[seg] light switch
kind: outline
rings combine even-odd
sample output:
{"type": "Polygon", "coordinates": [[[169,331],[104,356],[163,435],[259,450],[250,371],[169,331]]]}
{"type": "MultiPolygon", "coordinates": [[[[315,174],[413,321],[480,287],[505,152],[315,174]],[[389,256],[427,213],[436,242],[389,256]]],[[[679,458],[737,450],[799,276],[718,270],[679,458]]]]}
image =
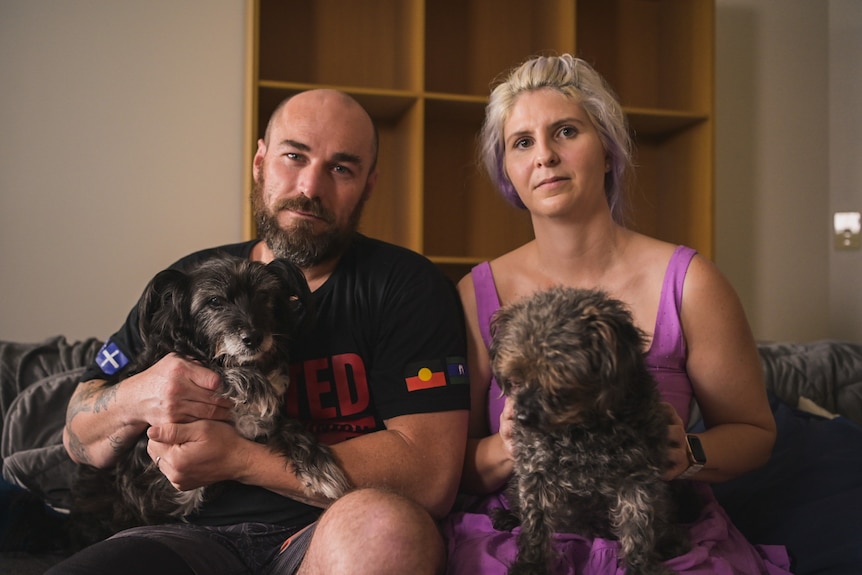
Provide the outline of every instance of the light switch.
{"type": "Polygon", "coordinates": [[[862,248],[862,214],[859,212],[836,212],[833,219],[834,235],[834,248],[837,250],[857,250],[862,248]]]}

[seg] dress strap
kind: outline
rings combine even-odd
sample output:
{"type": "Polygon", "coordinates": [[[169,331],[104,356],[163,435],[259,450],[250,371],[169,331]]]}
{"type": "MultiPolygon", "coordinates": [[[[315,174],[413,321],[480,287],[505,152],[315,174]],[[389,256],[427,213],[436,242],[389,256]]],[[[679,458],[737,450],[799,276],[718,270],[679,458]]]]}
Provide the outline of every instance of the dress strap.
{"type": "Polygon", "coordinates": [[[658,356],[666,356],[685,357],[685,343],[679,315],[681,309],[683,288],[687,271],[690,263],[696,253],[694,249],[681,245],[676,248],[671,257],[666,270],[661,293],[651,349],[658,356]]]}
{"type": "MultiPolygon", "coordinates": [[[[491,341],[490,326],[492,316],[501,306],[490,264],[486,261],[475,266],[471,271],[476,299],[478,324],[486,348],[490,348],[491,341]]],[[[504,407],[505,400],[498,383],[492,374],[488,390],[488,423],[491,433],[497,433],[499,429],[499,419],[504,407]]]]}
{"type": "Polygon", "coordinates": [[[485,261],[473,267],[471,272],[476,300],[478,321],[483,340],[489,348],[491,341],[490,330],[490,320],[495,311],[500,308],[500,303],[489,262],[485,261]]]}

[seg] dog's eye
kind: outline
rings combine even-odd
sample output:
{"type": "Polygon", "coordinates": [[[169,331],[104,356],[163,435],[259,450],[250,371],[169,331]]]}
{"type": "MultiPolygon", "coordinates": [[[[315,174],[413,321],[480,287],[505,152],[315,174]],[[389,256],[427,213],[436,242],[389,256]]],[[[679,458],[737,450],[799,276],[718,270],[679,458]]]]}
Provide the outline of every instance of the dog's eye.
{"type": "Polygon", "coordinates": [[[208,298],[207,303],[208,307],[215,309],[220,309],[224,306],[224,302],[222,298],[215,296],[208,298]]]}

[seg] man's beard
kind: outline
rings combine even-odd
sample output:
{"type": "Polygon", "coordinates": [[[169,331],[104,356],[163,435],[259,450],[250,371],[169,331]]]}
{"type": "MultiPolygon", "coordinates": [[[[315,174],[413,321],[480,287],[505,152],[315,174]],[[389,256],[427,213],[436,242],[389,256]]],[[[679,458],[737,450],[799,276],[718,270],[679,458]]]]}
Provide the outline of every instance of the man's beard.
{"type": "Polygon", "coordinates": [[[358,228],[361,215],[368,194],[364,194],[353,210],[345,227],[340,228],[333,225],[335,218],[332,212],[323,207],[318,198],[312,199],[302,195],[280,201],[269,211],[263,201],[263,191],[265,187],[265,180],[261,171],[260,181],[255,181],[252,193],[252,206],[258,234],[278,259],[285,259],[301,268],[308,268],[341,256],[351,241],[358,228]],[[315,233],[314,222],[305,220],[297,222],[284,229],[280,227],[277,216],[280,211],[285,209],[294,210],[313,215],[323,220],[328,225],[324,231],[315,233]]]}

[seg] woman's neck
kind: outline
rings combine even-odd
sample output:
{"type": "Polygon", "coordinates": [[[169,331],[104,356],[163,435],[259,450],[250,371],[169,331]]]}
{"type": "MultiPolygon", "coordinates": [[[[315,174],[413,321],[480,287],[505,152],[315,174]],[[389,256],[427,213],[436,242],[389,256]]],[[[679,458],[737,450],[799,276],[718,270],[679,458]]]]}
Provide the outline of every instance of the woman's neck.
{"type": "Polygon", "coordinates": [[[609,219],[581,226],[568,223],[545,222],[542,226],[535,226],[535,239],[531,256],[537,272],[555,283],[590,286],[603,284],[603,280],[616,267],[630,240],[631,232],[621,227],[609,219]]]}

